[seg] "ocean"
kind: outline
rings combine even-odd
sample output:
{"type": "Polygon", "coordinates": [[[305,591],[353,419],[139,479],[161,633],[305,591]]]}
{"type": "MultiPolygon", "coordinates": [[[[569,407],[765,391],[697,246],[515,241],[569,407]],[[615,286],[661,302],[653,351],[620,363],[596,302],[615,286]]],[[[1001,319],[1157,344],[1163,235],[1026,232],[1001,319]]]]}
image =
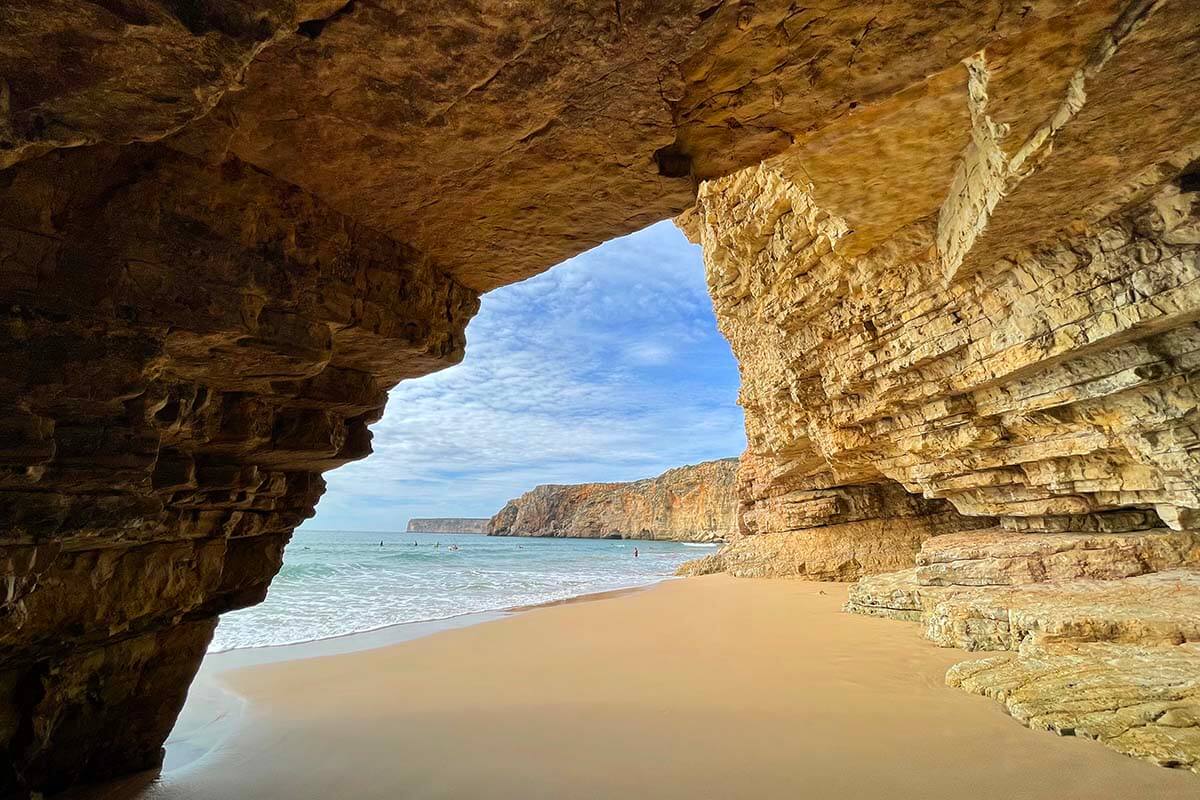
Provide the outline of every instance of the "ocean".
{"type": "Polygon", "coordinates": [[[312,641],[404,623],[443,619],[461,615],[543,603],[591,593],[650,584],[669,577],[682,562],[714,551],[713,545],[625,540],[517,538],[476,535],[320,531],[297,531],[285,552],[284,563],[262,604],[223,615],[208,652],[312,641]]]}

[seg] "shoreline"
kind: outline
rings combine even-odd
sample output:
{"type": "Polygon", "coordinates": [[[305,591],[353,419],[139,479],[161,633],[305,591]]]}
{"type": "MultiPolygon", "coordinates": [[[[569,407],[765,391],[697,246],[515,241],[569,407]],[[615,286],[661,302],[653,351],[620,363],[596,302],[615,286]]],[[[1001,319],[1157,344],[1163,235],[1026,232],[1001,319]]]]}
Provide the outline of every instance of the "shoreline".
{"type": "Polygon", "coordinates": [[[959,800],[968,792],[974,800],[1093,800],[1097,797],[1195,798],[1196,776],[1137,761],[1090,741],[1028,730],[987,699],[946,687],[946,667],[980,655],[935,646],[919,637],[911,624],[841,613],[846,585],[712,575],[657,583],[650,588],[543,606],[373,649],[257,664],[226,662],[218,677],[244,704],[223,718],[236,723],[229,737],[183,766],[68,795],[75,800],[208,800],[217,796],[256,800],[330,797],[525,800],[581,796],[601,800],[641,796],[664,800],[690,800],[695,797],[828,798],[959,800]]]}
{"type": "MultiPolygon", "coordinates": [[[[539,608],[614,596],[650,588],[664,581],[677,580],[684,576],[666,575],[650,582],[589,592],[527,604],[475,611],[467,611],[442,617],[390,623],[372,628],[289,642],[242,646],[207,652],[206,659],[236,653],[279,648],[303,648],[307,646],[349,638],[383,633],[402,626],[448,623],[460,618],[487,615],[503,615],[531,610],[539,608]]],[[[371,649],[409,640],[410,637],[401,637],[392,642],[355,648],[344,652],[357,652],[364,649],[371,649]]],[[[289,659],[270,659],[271,663],[277,660],[293,660],[289,659]]],[[[312,657],[308,656],[294,656],[293,658],[312,657]]]]}
{"type": "Polygon", "coordinates": [[[580,594],[539,603],[478,612],[466,612],[441,618],[395,623],[376,628],[298,642],[249,646],[207,653],[189,691],[187,700],[171,733],[164,744],[165,756],[161,772],[164,776],[191,767],[211,753],[234,734],[242,723],[248,700],[236,691],[222,676],[236,670],[274,664],[283,664],[307,659],[346,655],[390,647],[448,631],[480,625],[534,610],[609,599],[651,589],[666,581],[679,580],[674,575],[650,583],[580,594]]]}
{"type": "MultiPolygon", "coordinates": [[[[525,593],[533,596],[511,598],[514,604],[457,611],[441,616],[393,621],[372,620],[367,627],[339,632],[297,630],[293,635],[309,637],[261,643],[245,644],[244,640],[259,637],[242,634],[235,643],[223,641],[219,626],[213,642],[221,641],[222,650],[208,649],[206,657],[263,648],[290,647],[384,631],[395,626],[450,620],[461,616],[485,613],[496,613],[534,608],[544,604],[561,602],[580,597],[653,585],[659,581],[677,577],[674,567],[664,572],[639,574],[635,572],[618,573],[607,576],[616,580],[596,580],[601,576],[593,576],[591,582],[600,586],[542,586],[541,590],[525,593]]],[[[595,542],[610,541],[616,544],[643,542],[659,545],[678,545],[689,548],[716,550],[721,544],[704,542],[682,542],[634,539],[612,540],[576,537],[542,537],[577,542],[595,542]]],[[[383,536],[399,537],[402,543],[411,542],[406,536],[435,537],[442,534],[367,531],[354,533],[368,534],[372,537],[383,536]]],[[[483,539],[491,538],[500,541],[535,537],[490,536],[486,534],[465,532],[453,535],[483,539]]],[[[335,534],[348,533],[341,530],[315,530],[299,532],[304,534],[321,533],[335,534]]],[[[697,557],[686,551],[679,552],[685,563],[697,557]]],[[[355,620],[336,620],[335,628],[346,624],[353,625],[355,620]]],[[[480,605],[486,605],[491,599],[482,596],[480,605]]],[[[298,552],[298,546],[294,542],[291,552],[298,552]]],[[[432,538],[426,538],[426,544],[432,542],[432,538]]],[[[493,598],[502,603],[504,598],[493,598]]]]}

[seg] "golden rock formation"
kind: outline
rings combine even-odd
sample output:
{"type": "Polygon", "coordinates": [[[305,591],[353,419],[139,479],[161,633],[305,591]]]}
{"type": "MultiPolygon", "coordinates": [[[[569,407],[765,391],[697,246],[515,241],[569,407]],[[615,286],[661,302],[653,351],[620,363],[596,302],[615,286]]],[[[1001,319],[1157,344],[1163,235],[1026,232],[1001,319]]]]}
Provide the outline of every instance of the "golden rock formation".
{"type": "MultiPolygon", "coordinates": [[[[737,572],[848,578],[905,566],[941,535],[991,531],[961,570],[932,559],[890,591],[925,596],[926,581],[1045,578],[1002,588],[1013,604],[1028,586],[1081,578],[1116,585],[1195,569],[1195,555],[1181,536],[1200,524],[1196,355],[1200,350],[1200,167],[1200,6],[1190,0],[1007,0],[834,2],[815,10],[779,0],[564,3],[543,1],[138,0],[8,0],[0,17],[0,572],[0,795],[20,796],[154,765],[220,612],[261,600],[293,528],[314,510],[326,470],[370,453],[370,430],[395,382],[457,363],[480,292],[533,275],[598,242],[688,210],[683,225],[704,245],[716,315],[741,364],[749,448],[739,473],[739,537],[719,559],[737,572]],[[1128,557],[1092,555],[1095,542],[1128,542],[1128,557]],[[1037,553],[1011,556],[1015,540],[1037,553]]],[[[1020,654],[972,676],[970,687],[1037,683],[1047,660],[1020,654]]],[[[1195,717],[1183,695],[1154,722],[1174,743],[1194,741],[1195,717]]],[[[1104,664],[1175,663],[1190,651],[1156,641],[1104,664]]],[[[1094,661],[1124,642],[1090,642],[1060,657],[1094,661]]],[[[1163,763],[1191,764],[1160,736],[1151,745],[1163,763]]],[[[1104,739],[1148,742],[1148,726],[1104,739]]]]}
{"type": "Polygon", "coordinates": [[[724,459],[671,469],[659,476],[639,481],[566,485],[542,485],[510,501],[489,521],[487,535],[585,538],[631,538],[699,542],[724,542],[732,535],[736,522],[737,500],[735,489],[736,459],[724,459]]]}
{"type": "Polygon", "coordinates": [[[1169,98],[1180,86],[1198,84],[1196,33],[1200,11],[1184,4],[1144,2],[1064,25],[1038,23],[1004,46],[987,47],[907,91],[831,123],[757,166],[701,184],[697,204],[679,222],[704,251],[717,320],[739,360],[749,448],[742,461],[740,539],[687,570],[842,579],[859,577],[847,610],[921,621],[928,638],[944,646],[1015,652],[951,670],[950,684],[995,697],[1030,726],[1091,735],[1123,751],[1173,766],[1200,769],[1200,705],[1195,676],[1200,567],[1197,355],[1200,345],[1200,165],[1195,113],[1169,98]]]}

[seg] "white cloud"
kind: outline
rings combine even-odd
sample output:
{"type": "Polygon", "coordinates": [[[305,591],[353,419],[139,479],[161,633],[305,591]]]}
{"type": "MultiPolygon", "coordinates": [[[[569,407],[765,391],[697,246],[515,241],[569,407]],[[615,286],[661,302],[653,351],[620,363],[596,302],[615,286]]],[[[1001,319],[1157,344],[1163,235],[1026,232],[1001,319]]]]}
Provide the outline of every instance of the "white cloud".
{"type": "Polygon", "coordinates": [[[642,341],[630,346],[627,351],[629,359],[635,364],[646,365],[663,365],[669,363],[674,355],[673,349],[664,343],[646,342],[642,341]]]}
{"type": "Polygon", "coordinates": [[[489,516],[506,501],[537,484],[634,479],[655,474],[676,465],[738,454],[744,446],[741,411],[736,406],[737,372],[727,345],[715,330],[699,252],[668,222],[592,249],[537,277],[488,293],[467,332],[467,356],[462,364],[420,379],[403,382],[392,391],[386,415],[374,428],[374,455],[328,475],[329,488],[308,528],[401,530],[409,516],[489,516]]]}

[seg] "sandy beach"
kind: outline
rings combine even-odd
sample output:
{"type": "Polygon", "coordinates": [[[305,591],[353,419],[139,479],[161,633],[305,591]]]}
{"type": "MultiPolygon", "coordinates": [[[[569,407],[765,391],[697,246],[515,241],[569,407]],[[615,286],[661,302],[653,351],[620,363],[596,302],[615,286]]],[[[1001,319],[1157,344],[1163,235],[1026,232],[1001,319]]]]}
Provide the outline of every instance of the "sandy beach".
{"type": "Polygon", "coordinates": [[[1092,742],[1026,730],[990,701],[943,686],[946,667],[968,656],[920,640],[914,626],[840,613],[847,589],[836,584],[709,577],[666,582],[647,590],[546,607],[363,651],[344,641],[344,652],[296,660],[232,660],[205,679],[220,682],[242,699],[227,734],[209,751],[151,781],[145,777],[110,787],[70,793],[70,797],[176,800],[287,798],[687,798],[1024,799],[1196,798],[1200,792],[1197,776],[1132,760],[1092,742]]]}

